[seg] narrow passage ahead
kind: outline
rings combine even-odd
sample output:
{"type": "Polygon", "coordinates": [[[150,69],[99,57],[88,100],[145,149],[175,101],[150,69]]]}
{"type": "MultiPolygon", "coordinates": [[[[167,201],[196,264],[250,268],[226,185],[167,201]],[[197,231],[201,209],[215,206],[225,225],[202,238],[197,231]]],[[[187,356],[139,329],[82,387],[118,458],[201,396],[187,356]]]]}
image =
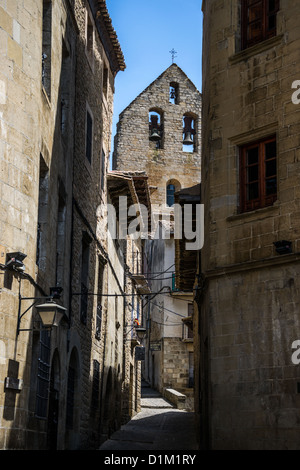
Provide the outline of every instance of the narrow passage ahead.
{"type": "Polygon", "coordinates": [[[104,451],[117,450],[174,450],[178,451],[183,450],[198,450],[194,425],[194,413],[177,409],[160,395],[156,392],[149,388],[142,387],[142,399],[141,401],[142,411],[112,435],[107,441],[103,443],[100,449],[104,451]]]}

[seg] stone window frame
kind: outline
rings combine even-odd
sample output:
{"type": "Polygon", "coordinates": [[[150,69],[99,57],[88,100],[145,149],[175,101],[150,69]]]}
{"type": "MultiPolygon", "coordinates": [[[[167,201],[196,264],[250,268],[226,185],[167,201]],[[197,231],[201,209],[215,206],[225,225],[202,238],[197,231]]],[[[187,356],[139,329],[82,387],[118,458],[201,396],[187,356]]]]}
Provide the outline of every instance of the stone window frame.
{"type": "Polygon", "coordinates": [[[276,15],[276,34],[269,38],[263,40],[255,44],[244,49],[242,47],[242,4],[243,0],[239,0],[236,5],[236,22],[235,39],[232,44],[232,53],[229,57],[230,66],[241,62],[247,60],[255,55],[268,50],[282,43],[284,36],[283,30],[284,26],[282,22],[282,18],[278,14],[280,11],[280,3],[279,5],[279,9],[276,15]]]}
{"type": "Polygon", "coordinates": [[[277,199],[278,189],[278,141],[276,133],[274,133],[258,140],[255,140],[239,146],[240,174],[240,213],[252,212],[252,211],[272,206],[277,199]],[[275,157],[268,159],[269,162],[274,161],[276,162],[276,173],[270,176],[266,176],[266,170],[265,159],[266,145],[275,142],[276,146],[276,153],[275,157]],[[246,157],[247,159],[247,151],[251,150],[257,148],[258,150],[258,159],[257,163],[247,164],[246,157]],[[267,181],[271,178],[276,177],[276,192],[267,195],[266,187],[267,181]],[[257,184],[258,197],[249,199],[247,196],[247,186],[251,185],[257,184]],[[258,173],[257,180],[253,180],[249,182],[247,174],[247,168],[253,168],[257,165],[258,173]]]}
{"type": "MultiPolygon", "coordinates": [[[[242,0],[241,5],[241,49],[244,50],[256,45],[268,39],[275,37],[277,33],[276,17],[280,7],[279,0],[242,0]],[[252,39],[248,37],[249,26],[251,25],[251,21],[249,21],[249,10],[255,6],[261,10],[261,17],[257,18],[256,16],[255,20],[261,22],[261,30],[258,32],[260,33],[257,37],[252,39]],[[274,25],[271,29],[269,26],[270,18],[275,17],[274,25]],[[273,4],[274,8],[270,10],[270,4],[273,4]]],[[[255,22],[255,21],[252,21],[252,25],[255,22]]]]}

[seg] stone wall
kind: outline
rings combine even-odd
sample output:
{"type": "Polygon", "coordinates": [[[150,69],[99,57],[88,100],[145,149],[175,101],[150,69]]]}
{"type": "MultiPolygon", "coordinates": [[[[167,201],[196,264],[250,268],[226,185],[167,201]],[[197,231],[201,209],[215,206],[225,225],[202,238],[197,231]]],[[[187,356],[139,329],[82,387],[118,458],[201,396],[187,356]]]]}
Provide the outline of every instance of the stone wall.
{"type": "Polygon", "coordinates": [[[196,382],[200,388],[200,418],[208,419],[209,438],[204,439],[206,447],[229,449],[298,449],[298,367],[291,362],[292,342],[299,337],[298,307],[299,287],[298,281],[300,232],[298,223],[299,201],[299,107],[292,103],[292,83],[300,77],[299,62],[297,58],[299,43],[299,3],[292,0],[281,2],[277,18],[276,36],[242,51],[240,45],[241,20],[240,15],[240,2],[233,0],[204,2],[203,122],[202,202],[205,208],[205,244],[201,253],[204,284],[199,283],[202,299],[198,302],[199,307],[202,355],[197,357],[201,377],[207,379],[199,384],[199,375],[196,382]],[[240,147],[263,138],[276,134],[277,152],[277,199],[272,205],[242,213],[240,197],[240,147]],[[292,241],[292,253],[281,255],[276,252],[274,243],[280,240],[292,241]]]}
{"type": "MultiPolygon", "coordinates": [[[[163,382],[162,384],[163,388],[168,387],[172,387],[179,391],[179,390],[187,388],[189,381],[189,350],[186,343],[180,338],[172,337],[174,338],[165,338],[163,340],[163,359],[162,374],[163,382]]],[[[192,346],[190,350],[193,350],[192,346]]]]}
{"type": "MultiPolygon", "coordinates": [[[[93,448],[99,446],[103,410],[111,390],[118,396],[119,406],[112,415],[112,431],[117,426],[116,417],[121,406],[119,366],[122,360],[122,339],[117,344],[115,330],[111,330],[112,336],[106,339],[107,327],[115,323],[115,303],[100,295],[108,292],[108,279],[111,274],[119,294],[119,264],[106,264],[109,260],[105,235],[106,174],[110,147],[115,73],[124,68],[119,46],[104,1],[28,1],[5,0],[0,2],[0,190],[1,194],[0,235],[0,385],[0,449],[64,449],[93,448]],[[30,306],[31,300],[22,299],[21,313],[28,309],[21,322],[22,331],[16,337],[19,297],[46,297],[53,286],[63,287],[63,292],[60,300],[67,309],[67,317],[57,329],[52,331],[48,345],[41,339],[37,314],[30,306]],[[81,318],[82,241],[84,237],[89,246],[88,274],[86,282],[89,293],[85,320],[81,318]],[[17,251],[25,254],[25,271],[8,271],[6,253],[17,251]],[[90,163],[86,156],[86,125],[88,108],[93,118],[90,163]],[[40,394],[41,347],[46,392],[43,398],[44,408],[37,413],[37,398],[40,394]],[[19,380],[21,390],[4,386],[6,377],[19,380]],[[105,45],[100,40],[99,29],[105,45]]],[[[123,316],[122,300],[117,306],[117,315],[123,316]]]]}
{"type": "MultiPolygon", "coordinates": [[[[70,237],[66,235],[65,244],[60,244],[60,264],[54,254],[58,248],[58,240],[63,221],[65,230],[70,234],[71,216],[70,204],[71,182],[69,175],[72,171],[72,152],[73,138],[72,129],[68,129],[63,143],[61,129],[59,92],[64,74],[62,70],[63,56],[62,37],[69,59],[71,78],[75,64],[74,57],[76,34],[65,2],[52,4],[52,29],[60,33],[52,36],[51,87],[47,92],[42,83],[42,25],[43,5],[30,0],[24,5],[17,1],[1,2],[0,11],[1,59],[0,76],[0,123],[1,171],[0,180],[1,192],[0,241],[2,257],[1,294],[0,304],[1,320],[1,391],[0,448],[21,448],[45,445],[46,423],[34,419],[35,401],[32,397],[36,391],[36,382],[32,381],[31,374],[37,362],[34,335],[29,331],[21,331],[16,337],[19,302],[18,297],[41,297],[49,294],[49,288],[56,285],[56,281],[60,277],[60,284],[64,289],[63,302],[68,304],[69,288],[68,281],[69,273],[70,237]],[[8,271],[5,267],[7,253],[19,251],[25,254],[25,271],[8,271]],[[48,198],[44,200],[43,210],[39,206],[40,174],[41,166],[47,177],[48,198]],[[10,376],[23,382],[22,390],[18,391],[4,386],[5,378],[10,376]],[[43,212],[43,231],[38,235],[39,216],[43,212]],[[38,257],[39,240],[43,244],[44,250],[42,257],[38,257]],[[57,211],[62,200],[64,205],[64,211],[57,211]],[[64,279],[59,275],[64,266],[64,279]]],[[[20,328],[28,330],[39,327],[37,314],[30,309],[22,318],[20,328]]],[[[68,91],[70,100],[69,117],[71,121],[74,116],[72,104],[74,100],[74,81],[69,78],[68,91]]],[[[66,348],[66,336],[53,334],[53,351],[58,347],[66,348]]],[[[24,312],[30,305],[31,301],[22,300],[20,312],[24,312]]]]}

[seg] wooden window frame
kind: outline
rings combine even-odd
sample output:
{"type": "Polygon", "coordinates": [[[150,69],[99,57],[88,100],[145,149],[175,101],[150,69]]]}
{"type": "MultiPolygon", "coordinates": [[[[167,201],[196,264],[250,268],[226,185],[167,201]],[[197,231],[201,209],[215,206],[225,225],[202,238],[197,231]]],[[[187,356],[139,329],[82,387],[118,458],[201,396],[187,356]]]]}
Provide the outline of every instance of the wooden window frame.
{"type": "Polygon", "coordinates": [[[246,49],[272,37],[276,36],[276,17],[279,10],[279,0],[242,0],[242,39],[242,49],[246,49]],[[261,20],[262,24],[260,33],[257,37],[252,39],[248,37],[248,30],[251,23],[248,16],[249,8],[256,5],[260,6],[262,11],[262,16],[261,20]],[[269,19],[273,16],[275,16],[275,25],[269,29],[269,19]],[[270,11],[269,9],[270,5],[270,1],[274,1],[274,9],[270,11]]]}
{"type": "Polygon", "coordinates": [[[240,147],[240,212],[247,212],[273,205],[277,198],[278,181],[277,174],[277,148],[274,157],[268,158],[269,163],[275,160],[276,164],[275,174],[267,175],[266,168],[266,144],[276,142],[276,135],[272,135],[267,138],[263,139],[244,145],[240,147]],[[247,162],[248,150],[258,148],[258,163],[251,163],[247,162]],[[267,182],[275,178],[276,192],[267,195],[267,182]],[[258,175],[257,180],[252,179],[250,183],[248,169],[255,167],[256,165],[258,168],[258,175]],[[249,196],[248,190],[251,184],[257,184],[258,190],[258,196],[251,198],[249,196]]]}

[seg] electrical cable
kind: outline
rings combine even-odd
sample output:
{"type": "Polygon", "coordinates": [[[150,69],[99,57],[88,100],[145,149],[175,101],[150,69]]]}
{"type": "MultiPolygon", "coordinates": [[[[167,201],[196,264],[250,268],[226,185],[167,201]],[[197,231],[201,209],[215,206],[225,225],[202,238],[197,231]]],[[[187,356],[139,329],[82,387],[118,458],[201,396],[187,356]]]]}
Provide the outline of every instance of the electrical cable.
{"type": "Polygon", "coordinates": [[[159,308],[171,313],[179,316],[183,318],[186,318],[186,316],[178,313],[166,308],[166,307],[159,306],[159,305],[151,301],[148,301],[159,308]]]}

